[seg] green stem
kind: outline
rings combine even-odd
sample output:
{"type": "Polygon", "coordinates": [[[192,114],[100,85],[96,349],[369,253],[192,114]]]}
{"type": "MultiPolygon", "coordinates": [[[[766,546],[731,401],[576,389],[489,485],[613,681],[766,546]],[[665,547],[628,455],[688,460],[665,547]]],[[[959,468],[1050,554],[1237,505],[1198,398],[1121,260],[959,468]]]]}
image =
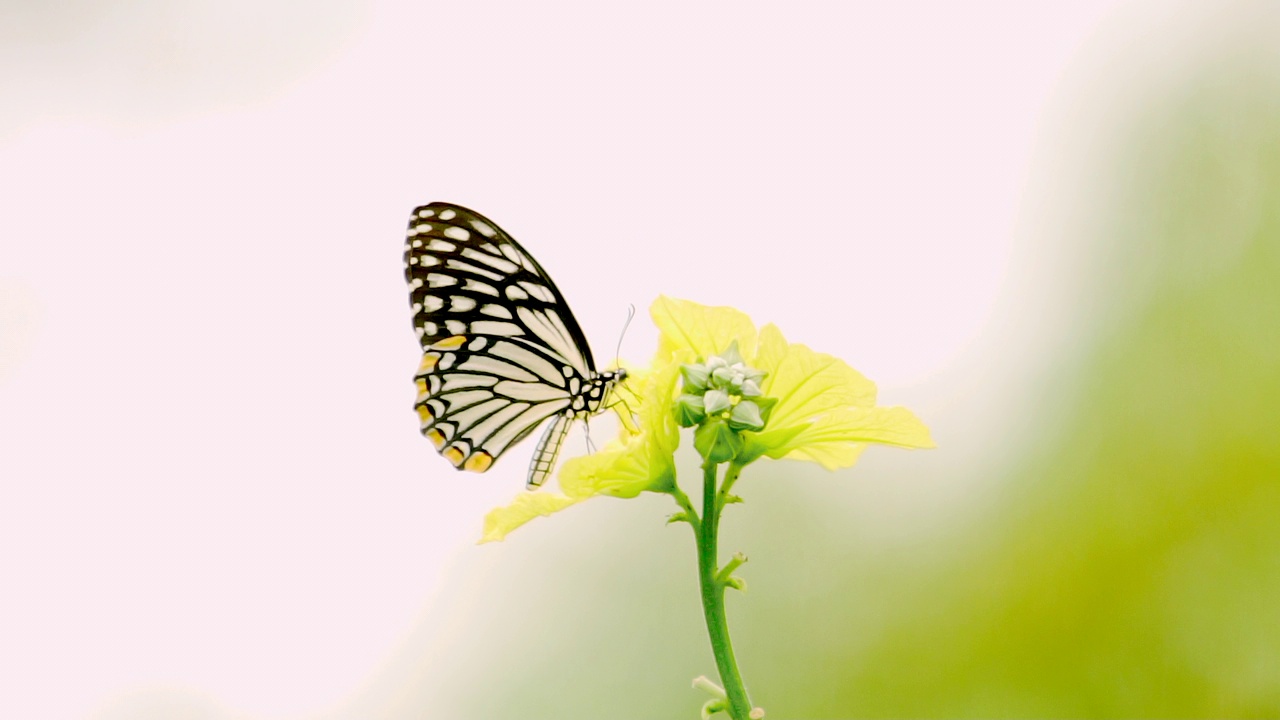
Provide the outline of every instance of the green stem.
{"type": "Polygon", "coordinates": [[[683,519],[689,523],[694,529],[695,535],[700,532],[700,521],[697,513],[687,495],[678,487],[673,487],[669,492],[674,498],[683,511],[683,519]]]}
{"type": "Polygon", "coordinates": [[[731,461],[725,475],[723,483],[717,495],[718,503],[718,508],[722,510],[726,506],[730,491],[740,476],[743,466],[731,461]]]}
{"type": "MultiPolygon", "coordinates": [[[[718,581],[717,538],[722,499],[718,493],[717,484],[718,466],[708,461],[704,463],[703,511],[700,525],[697,529],[697,540],[701,593],[707,627],[718,670],[728,698],[728,711],[733,720],[748,720],[751,707],[739,672],[730,641],[724,605],[725,584],[718,581]]],[[[733,473],[735,465],[730,465],[729,473],[733,473]]]]}

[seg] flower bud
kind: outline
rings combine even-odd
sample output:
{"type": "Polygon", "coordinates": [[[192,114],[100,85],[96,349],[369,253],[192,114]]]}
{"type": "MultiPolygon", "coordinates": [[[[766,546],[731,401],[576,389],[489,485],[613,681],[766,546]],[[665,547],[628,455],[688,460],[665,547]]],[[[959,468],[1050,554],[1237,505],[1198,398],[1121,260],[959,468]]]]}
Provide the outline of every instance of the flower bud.
{"type": "Polygon", "coordinates": [[[698,424],[704,420],[706,416],[705,404],[702,395],[687,394],[680,395],[675,404],[675,413],[678,424],[682,427],[691,427],[698,424]]]}
{"type": "Polygon", "coordinates": [[[707,415],[714,415],[725,411],[731,408],[731,400],[728,394],[722,390],[710,390],[705,393],[704,398],[704,408],[707,415]]]}
{"type": "Polygon", "coordinates": [[[685,392],[692,393],[700,393],[706,390],[709,378],[709,371],[705,365],[694,363],[694,364],[681,364],[681,373],[683,377],[683,385],[685,392]]]}
{"type": "Polygon", "coordinates": [[[711,374],[714,386],[723,387],[730,387],[733,383],[734,372],[727,367],[718,367],[711,374]]]}
{"type": "Polygon", "coordinates": [[[739,431],[745,430],[758,431],[764,428],[764,421],[761,416],[760,409],[755,402],[748,400],[743,400],[734,407],[730,417],[729,424],[732,429],[739,431]]]}
{"type": "Polygon", "coordinates": [[[742,436],[732,430],[725,421],[719,418],[709,418],[698,427],[695,433],[694,443],[695,448],[703,458],[712,463],[721,463],[729,461],[740,452],[744,444],[742,436]]]}
{"type": "Polygon", "coordinates": [[[743,363],[744,359],[739,350],[736,338],[725,351],[719,356],[724,360],[727,365],[732,365],[736,363],[743,363]]]}

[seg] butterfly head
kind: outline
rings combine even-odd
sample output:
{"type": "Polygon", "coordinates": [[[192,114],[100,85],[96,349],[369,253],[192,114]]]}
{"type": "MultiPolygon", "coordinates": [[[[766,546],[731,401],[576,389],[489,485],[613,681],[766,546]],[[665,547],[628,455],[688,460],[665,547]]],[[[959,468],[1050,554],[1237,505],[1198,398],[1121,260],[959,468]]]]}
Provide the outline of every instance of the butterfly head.
{"type": "Polygon", "coordinates": [[[614,386],[625,380],[629,373],[624,369],[600,372],[599,371],[584,389],[585,405],[589,414],[593,414],[610,405],[610,397],[614,386]]]}

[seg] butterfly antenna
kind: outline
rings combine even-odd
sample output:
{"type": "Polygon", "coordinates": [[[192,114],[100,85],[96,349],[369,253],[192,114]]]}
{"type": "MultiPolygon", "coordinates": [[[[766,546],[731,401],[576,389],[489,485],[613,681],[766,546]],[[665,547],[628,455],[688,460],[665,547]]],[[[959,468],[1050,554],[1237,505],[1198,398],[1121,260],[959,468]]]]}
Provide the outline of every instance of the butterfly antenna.
{"type": "Polygon", "coordinates": [[[620,336],[615,355],[615,367],[620,366],[620,350],[626,331],[636,312],[635,304],[629,304],[629,308],[627,318],[625,322],[620,336]]]}

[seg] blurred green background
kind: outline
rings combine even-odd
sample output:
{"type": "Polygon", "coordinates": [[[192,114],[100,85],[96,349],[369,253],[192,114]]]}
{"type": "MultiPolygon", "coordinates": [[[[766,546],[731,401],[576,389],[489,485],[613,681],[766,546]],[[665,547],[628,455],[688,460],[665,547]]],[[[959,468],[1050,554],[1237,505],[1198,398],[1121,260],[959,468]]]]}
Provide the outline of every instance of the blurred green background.
{"type": "MultiPolygon", "coordinates": [[[[1280,717],[1280,169],[1280,77],[1267,43],[1225,43],[1119,117],[1106,120],[1108,138],[1071,114],[1070,98],[1057,104],[1058,152],[1037,166],[1033,199],[1020,227],[1022,284],[1051,286],[1053,312],[1013,323],[981,350],[994,370],[961,375],[954,401],[897,397],[933,425],[940,448],[928,454],[872,449],[856,469],[835,474],[789,462],[753,467],[739,487],[748,502],[727,514],[723,552],[746,551],[748,594],[729,597],[730,624],[752,700],[778,718],[901,717],[1280,717]],[[1022,374],[997,372],[1004,362],[1024,365],[1022,374]]],[[[485,546],[457,559],[447,596],[437,599],[391,669],[341,712],[383,717],[692,718],[705,697],[688,687],[691,677],[715,673],[698,605],[693,548],[687,527],[662,527],[669,500],[647,496],[636,501],[600,501],[517,532],[498,553],[485,546]]],[[[1007,317],[1037,314],[1009,289],[1007,317]]],[[[857,333],[856,320],[831,332],[857,333]]]]}

